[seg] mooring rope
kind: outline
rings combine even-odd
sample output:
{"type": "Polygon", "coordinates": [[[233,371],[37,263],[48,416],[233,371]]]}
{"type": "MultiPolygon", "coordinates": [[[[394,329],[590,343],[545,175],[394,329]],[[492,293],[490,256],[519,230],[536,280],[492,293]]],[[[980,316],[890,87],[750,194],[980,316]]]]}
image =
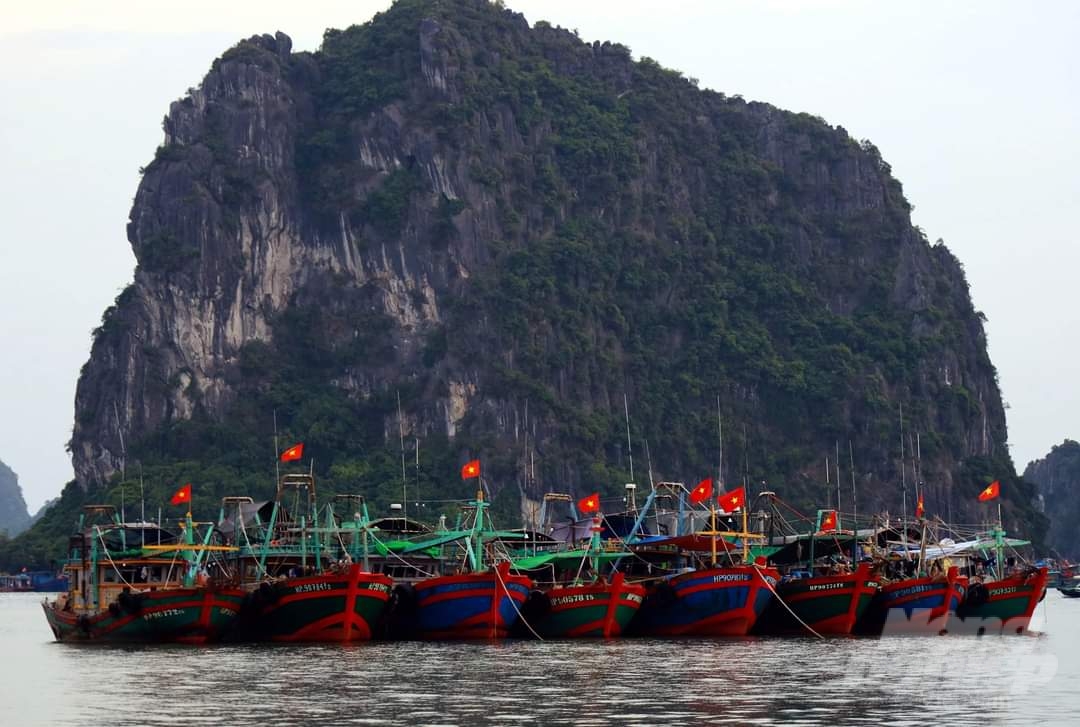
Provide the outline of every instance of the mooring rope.
{"type": "Polygon", "coordinates": [[[800,623],[805,629],[818,638],[823,640],[826,638],[816,631],[800,618],[785,602],[765,576],[762,574],[760,566],[756,564],[751,564],[757,574],[777,599],[798,623],[800,623]]]}
{"type": "Polygon", "coordinates": [[[541,641],[546,641],[535,630],[524,616],[518,606],[515,599],[511,596],[509,590],[502,578],[499,570],[496,566],[493,570],[503,590],[510,599],[512,605],[519,618],[536,638],[541,641]]]}

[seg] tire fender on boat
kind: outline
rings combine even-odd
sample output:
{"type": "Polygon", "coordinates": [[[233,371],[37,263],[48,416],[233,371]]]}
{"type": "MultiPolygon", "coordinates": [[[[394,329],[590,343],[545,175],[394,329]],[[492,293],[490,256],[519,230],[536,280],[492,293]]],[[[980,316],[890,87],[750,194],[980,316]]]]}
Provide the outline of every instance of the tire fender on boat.
{"type": "Polygon", "coordinates": [[[989,597],[989,592],[985,585],[981,583],[974,583],[969,586],[966,596],[962,604],[964,608],[969,609],[978,607],[986,603],[989,597]]]}
{"type": "Polygon", "coordinates": [[[655,585],[648,595],[648,599],[652,605],[658,608],[668,608],[675,604],[678,598],[675,588],[669,582],[663,581],[655,585]]]}
{"type": "Polygon", "coordinates": [[[274,603],[279,599],[280,595],[277,589],[276,589],[271,583],[265,582],[259,586],[258,593],[259,600],[268,605],[274,603]]]}
{"type": "Polygon", "coordinates": [[[415,589],[410,583],[402,583],[394,586],[391,596],[391,608],[395,614],[401,615],[406,614],[411,614],[415,612],[418,604],[418,597],[415,589]]]}
{"type": "Polygon", "coordinates": [[[119,608],[128,613],[134,615],[138,614],[142,610],[143,600],[143,595],[125,591],[118,595],[117,601],[119,608]]]}

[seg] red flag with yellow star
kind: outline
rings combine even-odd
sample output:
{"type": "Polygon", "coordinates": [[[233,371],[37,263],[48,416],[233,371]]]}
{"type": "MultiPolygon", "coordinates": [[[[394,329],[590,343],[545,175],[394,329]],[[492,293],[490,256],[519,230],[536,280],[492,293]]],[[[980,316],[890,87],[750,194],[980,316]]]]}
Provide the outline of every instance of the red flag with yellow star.
{"type": "Polygon", "coordinates": [[[835,532],[837,529],[837,514],[835,510],[829,510],[824,512],[821,524],[820,532],[826,533],[835,532]]]}
{"type": "Polygon", "coordinates": [[[584,514],[598,511],[600,506],[598,493],[594,493],[579,500],[577,504],[578,506],[578,510],[584,514]]]}
{"type": "Polygon", "coordinates": [[[919,519],[924,517],[925,510],[924,505],[923,494],[920,492],[918,496],[916,509],[915,514],[916,518],[919,519]]]}
{"type": "Polygon", "coordinates": [[[721,510],[727,513],[733,512],[745,506],[745,487],[740,487],[730,492],[721,494],[718,499],[718,504],[721,510]]]}
{"type": "Polygon", "coordinates": [[[475,459],[466,463],[461,470],[461,475],[462,479],[468,479],[478,477],[480,476],[480,459],[475,459]]]}
{"type": "Polygon", "coordinates": [[[978,496],[978,500],[981,502],[992,500],[996,498],[1000,495],[1000,481],[995,480],[982,491],[978,496]]]}
{"type": "Polygon", "coordinates": [[[707,500],[712,497],[713,491],[713,481],[710,477],[699,483],[694,489],[690,491],[689,498],[691,503],[698,504],[707,500]]]}
{"type": "Polygon", "coordinates": [[[304,444],[302,443],[298,443],[287,449],[280,455],[280,461],[285,462],[294,461],[302,459],[304,444]]]}
{"type": "Polygon", "coordinates": [[[177,491],[176,491],[170,500],[170,505],[190,504],[191,500],[191,484],[187,483],[177,491]]]}

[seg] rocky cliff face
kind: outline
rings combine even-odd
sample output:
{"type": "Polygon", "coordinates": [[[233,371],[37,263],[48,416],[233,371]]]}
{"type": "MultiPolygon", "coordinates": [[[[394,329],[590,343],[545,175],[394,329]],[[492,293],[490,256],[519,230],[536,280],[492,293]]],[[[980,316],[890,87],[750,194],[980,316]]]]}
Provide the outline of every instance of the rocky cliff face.
{"type": "Polygon", "coordinates": [[[31,521],[16,473],[5,464],[0,461],[0,533],[9,536],[15,536],[30,526],[31,521]]]}
{"type": "Polygon", "coordinates": [[[1029,463],[1024,472],[1024,478],[1037,484],[1040,507],[1050,521],[1045,543],[1062,556],[1075,560],[1080,559],[1080,473],[1080,443],[1067,439],[1062,444],[1054,446],[1045,457],[1029,463]]]}
{"type": "Polygon", "coordinates": [[[1011,477],[1004,413],[979,314],[973,309],[959,261],[910,225],[908,205],[876,148],[814,118],[708,91],[615,43],[584,43],[572,34],[478,0],[402,0],[367,25],[329,32],[319,53],[293,53],[286,35],[252,37],[221,56],[197,90],[173,104],[164,122],[165,138],[138,189],[127,232],[139,263],[133,283],[106,313],[79,381],[71,449],[78,483],[93,488],[118,470],[130,450],[185,422],[227,422],[255,416],[264,423],[279,406],[298,436],[317,441],[320,431],[285,392],[290,385],[317,378],[372,427],[364,447],[398,440],[399,431],[483,453],[504,483],[516,482],[527,500],[546,488],[586,487],[627,476],[622,397],[631,401],[638,443],[647,438],[658,471],[687,479],[716,463],[716,400],[729,427],[727,461],[745,460],[753,478],[783,479],[808,492],[818,485],[825,455],[852,440],[862,508],[897,508],[899,408],[903,403],[906,432],[920,432],[930,503],[955,505],[957,517],[987,476],[1011,477]],[[540,460],[539,473],[526,479],[524,462],[540,460]],[[404,397],[404,421],[399,423],[394,397],[404,397]]]}

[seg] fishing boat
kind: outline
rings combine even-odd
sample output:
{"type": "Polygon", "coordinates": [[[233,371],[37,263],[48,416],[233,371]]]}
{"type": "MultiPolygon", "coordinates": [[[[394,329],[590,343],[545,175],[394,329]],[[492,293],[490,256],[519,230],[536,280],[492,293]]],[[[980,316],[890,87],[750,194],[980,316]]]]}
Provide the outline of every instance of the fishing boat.
{"type": "Polygon", "coordinates": [[[209,576],[205,556],[221,548],[209,545],[210,531],[201,545],[194,541],[195,526],[189,513],[179,536],[150,523],[124,523],[111,506],[86,506],[82,512],[77,533],[71,538],[69,557],[64,567],[70,583],[69,591],[42,603],[50,627],[57,641],[207,643],[219,640],[234,623],[245,595],[243,591],[209,576]]]}
{"type": "Polygon", "coordinates": [[[319,523],[314,478],[311,474],[286,474],[280,479],[277,494],[268,512],[265,503],[257,506],[249,497],[227,498],[223,501],[220,531],[230,534],[230,543],[236,544],[233,573],[247,594],[234,638],[243,641],[351,643],[370,640],[380,625],[390,601],[393,580],[384,574],[370,572],[366,562],[355,562],[353,555],[362,556],[363,548],[349,552],[349,544],[361,542],[367,520],[366,506],[360,497],[359,520],[340,523],[331,504],[326,504],[319,523]],[[285,507],[291,499],[294,508],[285,507]]]}
{"type": "Polygon", "coordinates": [[[768,524],[767,540],[761,550],[772,564],[780,568],[782,576],[773,599],[755,626],[754,633],[760,635],[790,635],[795,634],[850,635],[880,589],[879,577],[869,562],[858,563],[852,568],[849,564],[857,554],[860,536],[871,536],[873,532],[840,529],[839,514],[836,510],[819,510],[809,533],[799,532],[797,523],[808,519],[784,503],[773,492],[762,492],[758,499],[766,504],[765,520],[768,524]],[[798,518],[793,521],[785,515],[780,506],[789,510],[798,518]]]}
{"type": "MultiPolygon", "coordinates": [[[[653,573],[668,571],[672,574],[652,578],[641,608],[630,626],[635,635],[660,637],[679,636],[743,636],[748,635],[771,600],[780,575],[777,569],[765,565],[763,558],[749,561],[749,539],[763,537],[747,531],[746,508],[740,499],[743,527],[739,532],[718,530],[715,507],[711,508],[711,527],[707,530],[682,535],[666,536],[660,535],[628,542],[628,546],[653,573]],[[742,542],[742,557],[737,560],[734,538],[742,542]],[[720,564],[720,551],[729,560],[729,565],[720,564]],[[706,563],[703,553],[712,554],[706,563]]],[[[641,520],[655,503],[656,493],[665,489],[678,491],[680,512],[683,508],[682,496],[688,491],[679,483],[658,483],[644,505],[641,520]]]]}
{"type": "Polygon", "coordinates": [[[1067,580],[1062,581],[1058,587],[1059,592],[1065,597],[1072,598],[1080,597],[1080,577],[1073,577],[1067,580]]]}
{"type": "MultiPolygon", "coordinates": [[[[985,633],[1017,634],[1026,633],[1035,609],[1045,596],[1047,588],[1048,568],[1044,566],[1020,566],[1012,559],[1006,559],[1004,555],[1006,545],[1017,543],[1026,544],[1026,541],[1007,541],[1000,521],[990,534],[994,556],[989,574],[972,578],[965,597],[957,610],[961,630],[966,633],[975,633],[981,635],[985,633]]],[[[985,549],[984,542],[978,542],[971,549],[985,549]]]]}
{"type": "Polygon", "coordinates": [[[848,635],[853,633],[856,625],[880,590],[880,583],[869,563],[859,563],[853,572],[814,575],[806,571],[797,576],[785,576],[776,587],[776,595],[757,625],[754,633],[764,635],[786,635],[810,632],[825,635],[848,635]]]}
{"type": "MultiPolygon", "coordinates": [[[[472,523],[469,529],[436,534],[434,539],[414,543],[398,552],[403,560],[409,553],[453,543],[463,546],[464,558],[455,568],[457,572],[430,576],[411,584],[402,584],[395,589],[395,607],[400,637],[429,640],[501,639],[509,636],[532,587],[532,581],[527,577],[510,573],[510,561],[504,560],[489,567],[485,557],[487,544],[513,535],[511,533],[494,531],[487,527],[485,511],[488,506],[480,490],[471,510],[472,523]]],[[[450,566],[444,561],[443,568],[450,566]]]]}
{"type": "Polygon", "coordinates": [[[644,599],[646,587],[628,581],[622,570],[611,571],[610,564],[633,554],[623,549],[621,541],[613,540],[612,547],[605,548],[601,542],[602,516],[598,515],[592,519],[589,548],[572,550],[557,550],[530,555],[514,561],[512,567],[516,572],[528,575],[537,586],[524,605],[518,633],[533,634],[545,639],[574,638],[610,638],[620,636],[636,614],[644,599]]]}
{"type": "Polygon", "coordinates": [[[956,612],[965,596],[967,588],[967,577],[961,576],[957,566],[952,566],[935,576],[906,577],[890,582],[884,582],[879,593],[872,601],[864,616],[856,625],[856,632],[865,635],[933,635],[947,633],[950,628],[950,619],[956,612]]]}

